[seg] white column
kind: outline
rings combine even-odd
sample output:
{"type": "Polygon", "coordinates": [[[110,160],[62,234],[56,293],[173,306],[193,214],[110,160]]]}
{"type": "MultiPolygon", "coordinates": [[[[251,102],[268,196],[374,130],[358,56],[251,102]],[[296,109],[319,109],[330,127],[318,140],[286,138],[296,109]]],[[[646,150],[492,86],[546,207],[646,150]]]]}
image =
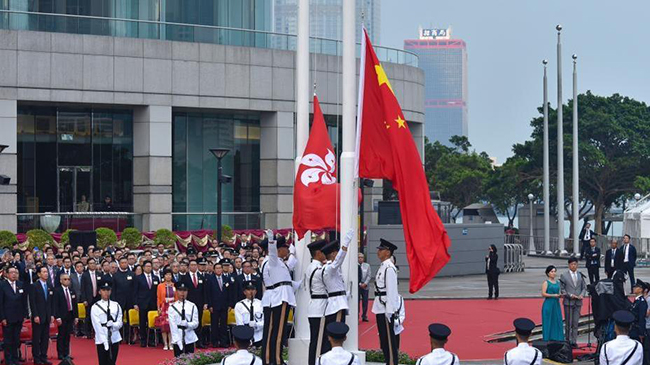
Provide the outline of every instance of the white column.
{"type": "Polygon", "coordinates": [[[17,231],[17,220],[16,216],[17,210],[17,100],[0,100],[0,131],[0,145],[5,145],[9,146],[0,154],[0,174],[10,178],[10,185],[0,185],[0,230],[8,230],[14,233],[17,231]]]}

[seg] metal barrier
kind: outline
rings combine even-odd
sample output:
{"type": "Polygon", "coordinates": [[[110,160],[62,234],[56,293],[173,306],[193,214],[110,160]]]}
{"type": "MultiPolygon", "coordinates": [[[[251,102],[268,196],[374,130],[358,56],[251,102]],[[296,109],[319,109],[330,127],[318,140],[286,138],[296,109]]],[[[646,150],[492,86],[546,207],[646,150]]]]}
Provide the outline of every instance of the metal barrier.
{"type": "Polygon", "coordinates": [[[521,244],[504,243],[504,272],[523,272],[525,269],[525,264],[523,260],[524,248],[521,244]]]}

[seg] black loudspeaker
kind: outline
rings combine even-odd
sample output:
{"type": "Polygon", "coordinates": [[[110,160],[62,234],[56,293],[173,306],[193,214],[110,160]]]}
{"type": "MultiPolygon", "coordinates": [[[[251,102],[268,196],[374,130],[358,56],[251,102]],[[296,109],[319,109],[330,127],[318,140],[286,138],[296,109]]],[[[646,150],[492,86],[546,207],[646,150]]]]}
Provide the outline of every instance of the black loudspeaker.
{"type": "Polygon", "coordinates": [[[532,346],[540,350],[542,353],[543,358],[547,358],[554,361],[562,363],[573,363],[573,355],[571,346],[568,342],[560,341],[546,341],[538,340],[532,342],[532,346]]]}
{"type": "Polygon", "coordinates": [[[73,361],[68,357],[67,357],[63,359],[58,365],[75,365],[73,361]]]}
{"type": "Polygon", "coordinates": [[[72,248],[75,249],[80,246],[84,248],[84,251],[88,251],[87,250],[90,245],[96,246],[97,236],[95,231],[71,231],[69,234],[69,241],[72,248]]]}
{"type": "Polygon", "coordinates": [[[531,345],[536,348],[542,352],[542,357],[544,358],[548,358],[549,356],[548,345],[548,341],[538,340],[534,341],[533,341],[531,345]]]}

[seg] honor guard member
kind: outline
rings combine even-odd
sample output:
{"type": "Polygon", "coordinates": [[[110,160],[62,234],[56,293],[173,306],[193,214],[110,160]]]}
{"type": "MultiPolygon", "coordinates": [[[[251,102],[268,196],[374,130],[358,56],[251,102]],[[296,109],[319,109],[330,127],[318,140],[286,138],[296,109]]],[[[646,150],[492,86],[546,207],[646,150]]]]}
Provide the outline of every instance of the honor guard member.
{"type": "Polygon", "coordinates": [[[347,351],[342,347],[347,335],[349,328],[345,323],[339,322],[333,322],[328,324],[326,328],[328,339],[331,345],[331,350],[320,356],[317,362],[317,365],[360,365],[357,356],[347,351]]]}
{"type": "Polygon", "coordinates": [[[233,354],[226,357],[221,361],[220,365],[262,365],[262,360],[258,357],[247,350],[251,343],[251,340],[254,335],[254,330],[248,326],[238,325],[232,328],[232,333],[237,351],[233,354]]]}
{"type": "Polygon", "coordinates": [[[111,290],[111,284],[107,281],[103,281],[100,287],[100,300],[91,306],[91,318],[92,324],[95,334],[95,343],[97,348],[98,360],[99,365],[116,365],[119,349],[119,344],[122,339],[120,333],[120,329],[123,324],[123,316],[121,308],[117,302],[110,300],[111,290]]]}
{"type": "Polygon", "coordinates": [[[186,283],[182,281],[176,284],[178,300],[172,303],[168,311],[168,317],[171,335],[171,343],[173,344],[174,356],[178,357],[183,354],[194,353],[195,343],[199,340],[194,330],[199,327],[199,311],[194,303],[187,300],[188,290],[189,289],[186,283]]]}
{"type": "Polygon", "coordinates": [[[396,346],[399,352],[400,342],[400,335],[404,330],[404,324],[406,317],[404,301],[403,297],[399,294],[399,304],[398,315],[396,319],[395,317],[394,324],[394,332],[396,337],[396,341],[397,345],[396,346]]]}
{"type": "Polygon", "coordinates": [[[285,240],[276,241],[272,231],[267,229],[268,255],[262,267],[262,277],[266,290],[262,299],[262,304],[264,312],[264,331],[262,347],[262,359],[265,365],[283,365],[282,353],[287,321],[290,307],[295,307],[296,303],[294,291],[294,284],[291,277],[291,270],[284,261],[290,253],[285,240]]]}
{"type": "Polygon", "coordinates": [[[635,300],[630,310],[635,317],[635,321],[631,327],[629,334],[630,338],[642,342],[641,338],[646,336],[646,315],[648,308],[648,306],[643,294],[645,283],[638,279],[637,280],[633,287],[633,293],[636,295],[635,300]]]}
{"type": "Polygon", "coordinates": [[[535,325],[533,321],[527,318],[518,318],[514,320],[513,325],[515,328],[515,333],[518,346],[506,352],[504,356],[504,365],[542,365],[542,353],[537,349],[529,345],[528,342],[530,335],[535,327],[535,325]]]}
{"type": "Polygon", "coordinates": [[[458,357],[453,353],[446,351],[444,347],[451,332],[450,328],[443,324],[435,323],[428,326],[430,341],[432,352],[420,358],[416,363],[416,365],[456,365],[460,364],[458,357]]]}
{"type": "Polygon", "coordinates": [[[322,248],[322,252],[327,256],[328,260],[332,260],[325,264],[322,271],[323,278],[328,294],[328,299],[325,314],[327,323],[335,322],[345,322],[345,317],[349,308],[347,299],[346,284],[344,280],[341,268],[347,253],[348,246],[354,237],[354,230],[349,229],[344,238],[340,250],[338,241],[335,240],[322,248]]]}
{"type": "Polygon", "coordinates": [[[635,320],[634,315],[628,311],[624,310],[619,310],[613,313],[612,317],[615,322],[615,332],[617,335],[616,339],[607,342],[603,345],[600,352],[599,363],[603,365],[622,365],[627,364],[631,365],[641,364],[643,360],[643,350],[642,346],[638,341],[634,340],[629,337],[630,327],[635,320]]]}
{"type": "Polygon", "coordinates": [[[397,343],[394,331],[394,320],[398,317],[399,301],[397,274],[397,270],[392,260],[393,253],[398,247],[384,239],[380,239],[380,244],[377,248],[377,255],[382,264],[378,268],[375,280],[375,299],[373,302],[372,312],[376,314],[376,320],[379,336],[380,346],[386,360],[386,365],[398,365],[398,352],[397,343]]]}
{"type": "Polygon", "coordinates": [[[324,315],[327,304],[327,290],[323,281],[322,271],[324,262],[327,260],[325,255],[321,250],[328,242],[324,240],[318,240],[311,243],[307,246],[310,251],[312,258],[311,262],[306,271],[305,278],[309,286],[310,300],[307,312],[310,330],[309,356],[308,365],[314,365],[317,357],[331,349],[329,342],[325,333],[325,317],[324,315]]]}
{"type": "Polygon", "coordinates": [[[236,325],[242,325],[251,327],[254,331],[254,336],[253,338],[254,346],[259,347],[262,343],[264,323],[264,318],[261,300],[256,298],[256,284],[253,280],[244,282],[244,292],[245,298],[236,303],[234,308],[236,321],[236,325]]]}

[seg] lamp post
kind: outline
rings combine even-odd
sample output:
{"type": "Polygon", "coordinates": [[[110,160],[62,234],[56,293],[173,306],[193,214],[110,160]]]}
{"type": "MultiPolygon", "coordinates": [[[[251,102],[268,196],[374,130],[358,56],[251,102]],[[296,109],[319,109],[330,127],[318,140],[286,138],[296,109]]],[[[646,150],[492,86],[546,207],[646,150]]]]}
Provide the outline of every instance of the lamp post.
{"type": "Polygon", "coordinates": [[[367,187],[372,188],[374,185],[374,181],[371,179],[360,178],[360,191],[362,198],[362,202],[359,207],[360,223],[360,241],[359,246],[360,252],[365,254],[365,245],[361,245],[364,241],[364,235],[365,229],[364,231],[365,221],[365,208],[364,210],[365,201],[364,188],[367,187]]]}
{"type": "Polygon", "coordinates": [[[224,148],[215,148],[209,150],[217,159],[218,172],[217,187],[217,241],[219,245],[221,243],[222,235],[222,183],[226,183],[230,182],[231,177],[229,176],[223,175],[222,164],[222,159],[229,153],[230,149],[224,148]]]}
{"type": "Polygon", "coordinates": [[[534,243],[533,219],[533,203],[534,195],[532,194],[528,194],[529,203],[529,207],[530,215],[529,213],[530,221],[530,226],[529,230],[530,234],[529,243],[529,256],[532,254],[536,254],[534,243]]]}

